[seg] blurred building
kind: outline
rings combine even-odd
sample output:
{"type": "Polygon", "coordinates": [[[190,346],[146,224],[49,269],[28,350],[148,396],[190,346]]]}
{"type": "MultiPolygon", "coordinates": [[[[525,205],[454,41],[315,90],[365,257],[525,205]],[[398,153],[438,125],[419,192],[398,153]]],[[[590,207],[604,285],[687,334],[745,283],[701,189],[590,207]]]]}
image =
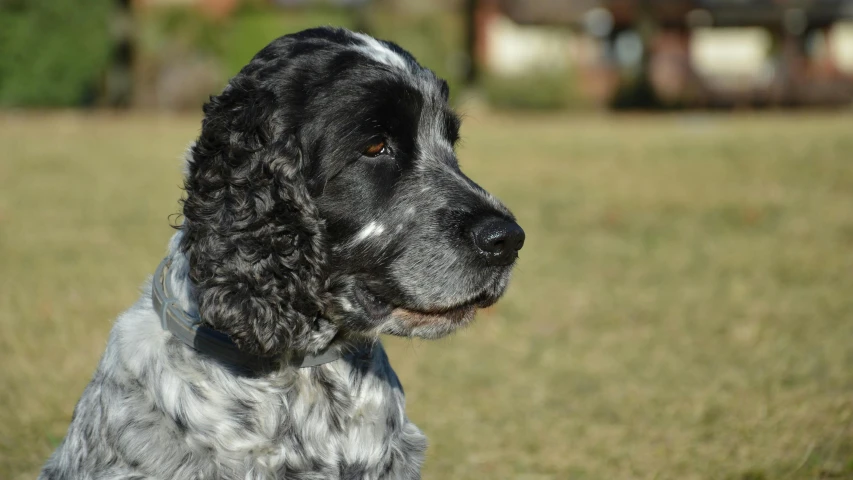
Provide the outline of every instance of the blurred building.
{"type": "Polygon", "coordinates": [[[508,75],[532,69],[574,69],[583,92],[601,102],[613,102],[624,88],[645,86],[660,104],[687,106],[788,105],[828,105],[847,104],[853,101],[853,0],[579,0],[570,2],[553,0],[479,0],[475,17],[476,38],[475,55],[488,70],[508,75]]]}

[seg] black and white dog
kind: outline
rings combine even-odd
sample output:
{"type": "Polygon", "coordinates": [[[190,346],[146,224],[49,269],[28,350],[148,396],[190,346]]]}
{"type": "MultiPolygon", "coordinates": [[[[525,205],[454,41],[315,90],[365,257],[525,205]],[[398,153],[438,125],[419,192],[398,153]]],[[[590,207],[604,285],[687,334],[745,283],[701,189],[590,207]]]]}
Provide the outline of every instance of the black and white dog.
{"type": "Polygon", "coordinates": [[[378,338],[380,334],[439,338],[471,322],[477,309],[495,303],[504,291],[525,235],[505,206],[460,172],[454,150],[461,120],[448,107],[448,85],[397,45],[341,29],[320,28],[278,38],[265,48],[205,107],[201,135],[188,152],[182,224],[173,238],[166,257],[139,301],[117,319],[99,367],[76,407],[66,438],[44,467],[41,479],[417,479],[426,446],[425,436],[405,416],[403,391],[378,338]]]}

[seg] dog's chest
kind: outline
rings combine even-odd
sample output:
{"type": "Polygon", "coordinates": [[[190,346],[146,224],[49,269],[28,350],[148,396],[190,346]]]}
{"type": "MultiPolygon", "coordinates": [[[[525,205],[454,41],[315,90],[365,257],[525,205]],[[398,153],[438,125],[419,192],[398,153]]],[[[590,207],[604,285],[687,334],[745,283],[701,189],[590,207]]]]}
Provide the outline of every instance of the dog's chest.
{"type": "Polygon", "coordinates": [[[425,448],[425,437],[405,416],[403,392],[383,353],[379,358],[360,368],[344,363],[303,372],[284,390],[269,389],[265,392],[260,388],[252,395],[256,401],[246,403],[252,407],[242,415],[244,420],[233,425],[236,429],[232,432],[235,444],[219,452],[220,461],[224,455],[231,460],[231,467],[238,478],[350,478],[369,479],[392,478],[416,478],[425,448]]]}

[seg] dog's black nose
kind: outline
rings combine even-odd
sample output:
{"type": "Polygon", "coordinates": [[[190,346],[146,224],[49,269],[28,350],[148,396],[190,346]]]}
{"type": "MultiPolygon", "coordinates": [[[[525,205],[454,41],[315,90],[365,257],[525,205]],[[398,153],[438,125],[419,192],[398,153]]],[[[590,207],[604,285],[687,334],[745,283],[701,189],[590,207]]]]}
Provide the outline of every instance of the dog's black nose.
{"type": "Polygon", "coordinates": [[[525,234],[522,228],[515,222],[496,217],[490,217],[474,225],[472,231],[475,245],[485,256],[492,265],[507,265],[516,259],[517,253],[523,246],[525,238],[525,234]]]}

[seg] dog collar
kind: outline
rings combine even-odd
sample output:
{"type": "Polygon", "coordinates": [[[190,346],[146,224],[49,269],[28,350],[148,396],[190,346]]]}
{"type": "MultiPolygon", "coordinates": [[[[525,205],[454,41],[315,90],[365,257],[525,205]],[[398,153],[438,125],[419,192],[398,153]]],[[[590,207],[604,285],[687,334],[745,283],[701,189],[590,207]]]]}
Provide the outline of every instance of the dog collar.
{"type": "MultiPolygon", "coordinates": [[[[225,334],[202,324],[201,320],[188,314],[179,305],[178,301],[172,294],[170,286],[170,277],[167,273],[172,261],[167,257],[158,266],[154,275],[152,290],[152,302],[155,310],[160,318],[162,328],[168,331],[183,343],[199,352],[232,364],[252,369],[267,369],[274,366],[276,360],[256,356],[240,351],[231,339],[225,334]]],[[[298,368],[313,367],[334,361],[342,357],[337,350],[329,349],[317,355],[308,355],[292,359],[290,364],[298,368]]]]}

